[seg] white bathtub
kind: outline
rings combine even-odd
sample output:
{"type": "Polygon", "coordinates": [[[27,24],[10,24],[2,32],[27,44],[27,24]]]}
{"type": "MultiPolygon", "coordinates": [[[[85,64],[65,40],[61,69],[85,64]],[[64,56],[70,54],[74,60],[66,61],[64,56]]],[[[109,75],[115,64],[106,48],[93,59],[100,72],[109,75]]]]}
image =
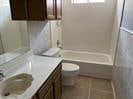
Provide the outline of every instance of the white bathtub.
{"type": "Polygon", "coordinates": [[[83,52],[77,51],[66,50],[62,50],[61,53],[61,57],[62,57],[64,62],[67,62],[74,63],[80,66],[80,75],[90,76],[102,78],[107,79],[111,79],[112,74],[113,62],[111,60],[110,55],[106,54],[94,53],[83,52]]]}

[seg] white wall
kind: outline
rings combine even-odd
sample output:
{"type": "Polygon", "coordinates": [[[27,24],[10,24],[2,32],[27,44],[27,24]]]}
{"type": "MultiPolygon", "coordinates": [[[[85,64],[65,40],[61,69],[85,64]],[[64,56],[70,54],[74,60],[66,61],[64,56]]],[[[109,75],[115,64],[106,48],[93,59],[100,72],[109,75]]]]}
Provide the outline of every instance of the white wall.
{"type": "Polygon", "coordinates": [[[97,3],[79,4],[71,4],[71,0],[64,0],[63,7],[63,21],[62,19],[63,25],[63,34],[62,32],[63,48],[66,49],[75,50],[93,52],[106,53],[110,53],[110,47],[111,37],[114,15],[116,0],[104,0],[107,2],[101,3],[97,3]]]}
{"type": "Polygon", "coordinates": [[[121,21],[122,16],[121,18],[122,14],[124,0],[117,0],[117,4],[116,9],[114,22],[112,32],[112,34],[111,47],[110,51],[112,58],[113,61],[115,57],[116,48],[119,34],[119,29],[121,21]]]}
{"type": "Polygon", "coordinates": [[[39,55],[50,48],[51,46],[51,40],[50,29],[50,25],[49,21],[47,24],[47,21],[28,21],[27,27],[29,35],[30,41],[30,47],[31,49],[34,53],[35,54],[39,55]]]}

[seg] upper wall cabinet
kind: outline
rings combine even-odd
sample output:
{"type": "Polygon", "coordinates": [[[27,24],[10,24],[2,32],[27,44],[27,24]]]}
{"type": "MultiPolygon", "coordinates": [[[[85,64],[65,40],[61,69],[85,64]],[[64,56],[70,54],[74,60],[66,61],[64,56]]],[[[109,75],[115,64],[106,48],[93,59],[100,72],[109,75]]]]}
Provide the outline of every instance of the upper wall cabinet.
{"type": "Polygon", "coordinates": [[[39,21],[48,19],[49,20],[56,20],[61,19],[62,13],[62,1],[60,0],[10,0],[10,4],[11,10],[12,20],[28,20],[39,21]]]}

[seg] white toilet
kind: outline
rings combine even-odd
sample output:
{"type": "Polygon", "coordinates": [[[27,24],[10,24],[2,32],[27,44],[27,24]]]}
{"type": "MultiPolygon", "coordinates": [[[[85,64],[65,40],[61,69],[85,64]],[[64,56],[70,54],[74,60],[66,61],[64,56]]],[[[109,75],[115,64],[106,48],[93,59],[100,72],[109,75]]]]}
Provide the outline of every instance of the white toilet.
{"type": "MultiPolygon", "coordinates": [[[[62,69],[63,81],[63,85],[67,86],[71,86],[74,85],[74,77],[76,77],[79,73],[80,67],[78,65],[70,63],[62,63],[62,69]]],[[[58,48],[52,48],[42,54],[43,56],[52,57],[59,57],[60,55],[60,49],[58,48]]]]}

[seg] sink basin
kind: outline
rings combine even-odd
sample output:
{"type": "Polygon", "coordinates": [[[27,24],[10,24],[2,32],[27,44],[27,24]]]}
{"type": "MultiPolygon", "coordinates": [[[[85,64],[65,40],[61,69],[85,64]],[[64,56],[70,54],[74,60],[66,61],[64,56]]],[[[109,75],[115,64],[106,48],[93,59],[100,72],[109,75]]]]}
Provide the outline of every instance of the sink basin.
{"type": "Polygon", "coordinates": [[[0,85],[0,97],[15,96],[20,95],[25,92],[27,88],[29,88],[33,80],[32,75],[28,74],[27,74],[23,73],[25,74],[20,74],[12,77],[6,80],[1,84],[0,85]]]}

